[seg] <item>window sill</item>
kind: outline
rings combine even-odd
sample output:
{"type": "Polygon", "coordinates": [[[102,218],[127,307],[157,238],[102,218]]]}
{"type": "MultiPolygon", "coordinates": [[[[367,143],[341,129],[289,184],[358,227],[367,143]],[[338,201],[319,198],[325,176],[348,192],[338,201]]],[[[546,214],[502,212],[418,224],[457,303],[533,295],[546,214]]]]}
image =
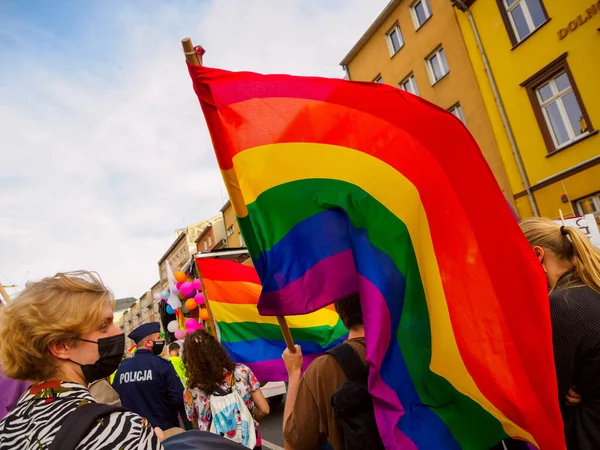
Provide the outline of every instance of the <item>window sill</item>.
{"type": "Polygon", "coordinates": [[[535,34],[549,22],[550,22],[551,18],[549,17],[533,31],[523,39],[517,43],[512,46],[511,51],[515,50],[518,47],[532,36],[535,34]]]}
{"type": "Polygon", "coordinates": [[[435,81],[431,84],[432,88],[434,86],[446,77],[450,72],[451,71],[449,71],[445,73],[442,77],[435,81]]]}
{"type": "Polygon", "coordinates": [[[405,44],[403,44],[395,53],[390,56],[390,59],[392,59],[404,48],[405,44]]]}
{"type": "Polygon", "coordinates": [[[417,27],[415,28],[415,32],[418,32],[429,20],[432,16],[432,14],[430,14],[425,20],[424,22],[417,27]]]}
{"type": "Polygon", "coordinates": [[[546,158],[553,156],[556,154],[561,152],[589,138],[590,137],[595,135],[599,133],[599,130],[594,130],[594,131],[587,133],[589,134],[584,135],[565,145],[551,152],[546,155],[546,158]]]}

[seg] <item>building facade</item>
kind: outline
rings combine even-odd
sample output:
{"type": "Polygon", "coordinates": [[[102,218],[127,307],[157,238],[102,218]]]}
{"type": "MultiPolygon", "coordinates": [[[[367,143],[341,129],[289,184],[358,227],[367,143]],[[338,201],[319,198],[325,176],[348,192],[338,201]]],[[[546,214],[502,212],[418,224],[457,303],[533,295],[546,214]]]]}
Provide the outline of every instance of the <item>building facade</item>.
{"type": "Polygon", "coordinates": [[[512,192],[482,95],[477,86],[477,82],[452,4],[447,0],[392,0],[340,64],[346,69],[346,78],[357,81],[372,81],[390,84],[430,101],[456,115],[467,127],[476,140],[507,199],[512,202],[512,192]]]}
{"type": "Polygon", "coordinates": [[[456,14],[506,169],[520,218],[535,215],[557,218],[561,209],[565,216],[594,213],[600,224],[600,138],[596,127],[600,126],[600,89],[598,85],[600,69],[600,2],[591,0],[454,0],[456,14]]]}
{"type": "Polygon", "coordinates": [[[228,247],[235,248],[245,248],[245,243],[238,224],[237,219],[230,201],[228,200],[221,209],[224,225],[226,242],[228,247]]]}
{"type": "Polygon", "coordinates": [[[221,216],[216,216],[215,218],[211,219],[196,240],[197,252],[209,252],[214,249],[221,249],[226,247],[225,231],[223,217],[221,216]]]}
{"type": "Polygon", "coordinates": [[[174,273],[181,270],[185,271],[187,264],[191,261],[191,256],[197,252],[196,240],[204,232],[209,223],[220,218],[220,216],[216,216],[195,224],[191,225],[186,228],[181,230],[177,230],[175,240],[158,262],[159,270],[159,285],[161,291],[168,288],[167,269],[167,260],[168,260],[174,273]]]}

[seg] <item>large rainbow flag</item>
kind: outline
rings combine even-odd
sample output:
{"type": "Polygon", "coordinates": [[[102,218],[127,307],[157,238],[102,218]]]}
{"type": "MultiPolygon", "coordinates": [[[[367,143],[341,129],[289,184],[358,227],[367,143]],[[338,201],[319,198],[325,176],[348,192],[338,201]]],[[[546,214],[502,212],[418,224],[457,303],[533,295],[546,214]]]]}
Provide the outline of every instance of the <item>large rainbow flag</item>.
{"type": "MultiPolygon", "coordinates": [[[[281,355],[286,347],[281,331],[275,317],[261,316],[258,312],[257,305],[262,288],[260,280],[254,267],[243,265],[234,261],[206,258],[197,258],[196,263],[205,287],[204,293],[219,331],[220,340],[234,361],[243,363],[250,367],[260,381],[286,381],[288,377],[281,355]]],[[[307,315],[291,317],[287,321],[294,341],[302,347],[305,368],[318,356],[328,349],[340,344],[346,337],[348,333],[332,305],[307,315]]]]}
{"type": "Polygon", "coordinates": [[[565,448],[554,368],[548,298],[544,275],[474,140],[458,118],[420,98],[390,86],[331,79],[237,73],[189,65],[189,71],[206,118],[221,171],[246,242],[264,288],[258,306],[260,314],[305,314],[359,290],[363,309],[370,376],[369,381],[379,429],[387,449],[487,449],[505,437],[516,437],[545,450],[565,448]]]}

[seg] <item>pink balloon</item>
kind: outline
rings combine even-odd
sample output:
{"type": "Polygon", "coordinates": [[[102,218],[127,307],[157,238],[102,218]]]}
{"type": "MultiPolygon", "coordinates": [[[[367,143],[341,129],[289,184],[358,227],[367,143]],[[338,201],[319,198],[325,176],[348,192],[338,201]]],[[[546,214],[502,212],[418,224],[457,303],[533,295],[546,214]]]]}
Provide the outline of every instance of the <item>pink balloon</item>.
{"type": "Polygon", "coordinates": [[[188,297],[194,290],[193,286],[191,282],[186,282],[182,284],[180,288],[180,292],[185,296],[188,297]]]}
{"type": "Polygon", "coordinates": [[[200,291],[202,290],[202,288],[201,284],[200,279],[196,279],[194,280],[193,280],[192,284],[195,290],[200,291]]]}
{"type": "Polygon", "coordinates": [[[194,299],[197,305],[204,305],[205,303],[204,295],[200,292],[194,296],[194,299]]]}
{"type": "Polygon", "coordinates": [[[199,324],[197,320],[193,318],[190,318],[185,321],[185,325],[186,329],[195,329],[197,328],[199,324]]]}
{"type": "Polygon", "coordinates": [[[176,287],[179,291],[180,290],[183,283],[183,282],[180,281],[176,283],[176,287]]]}
{"type": "Polygon", "coordinates": [[[199,322],[198,327],[197,329],[199,330],[204,329],[204,326],[201,322],[200,324],[199,322]]]}
{"type": "Polygon", "coordinates": [[[185,332],[182,330],[176,330],[174,334],[177,340],[178,339],[183,339],[185,336],[185,332]]]}

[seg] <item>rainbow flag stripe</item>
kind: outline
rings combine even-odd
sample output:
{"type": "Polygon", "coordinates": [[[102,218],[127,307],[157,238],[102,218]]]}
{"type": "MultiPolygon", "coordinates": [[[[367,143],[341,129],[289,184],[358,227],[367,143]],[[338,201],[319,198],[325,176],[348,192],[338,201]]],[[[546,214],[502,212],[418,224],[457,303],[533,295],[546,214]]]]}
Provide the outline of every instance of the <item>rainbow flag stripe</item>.
{"type": "MultiPolygon", "coordinates": [[[[258,312],[257,305],[262,288],[259,278],[254,267],[243,265],[232,261],[207,258],[197,258],[196,263],[204,284],[204,292],[214,319],[217,324],[221,342],[235,361],[248,365],[253,371],[260,381],[287,381],[287,374],[281,356],[286,346],[279,326],[275,317],[261,316],[258,312]]],[[[328,349],[343,342],[347,335],[347,331],[332,306],[328,306],[320,310],[304,316],[290,317],[288,323],[295,342],[301,346],[306,357],[304,363],[305,368],[315,358],[328,349]]]]}
{"type": "Polygon", "coordinates": [[[550,317],[545,278],[473,138],[456,117],[420,98],[385,85],[328,79],[241,73],[189,66],[227,189],[263,287],[259,305],[261,315],[302,314],[316,310],[357,290],[361,296],[370,369],[369,389],[372,393],[379,430],[387,448],[452,449],[487,449],[508,436],[524,440],[544,449],[564,449],[564,442],[553,361],[550,317]]]}

